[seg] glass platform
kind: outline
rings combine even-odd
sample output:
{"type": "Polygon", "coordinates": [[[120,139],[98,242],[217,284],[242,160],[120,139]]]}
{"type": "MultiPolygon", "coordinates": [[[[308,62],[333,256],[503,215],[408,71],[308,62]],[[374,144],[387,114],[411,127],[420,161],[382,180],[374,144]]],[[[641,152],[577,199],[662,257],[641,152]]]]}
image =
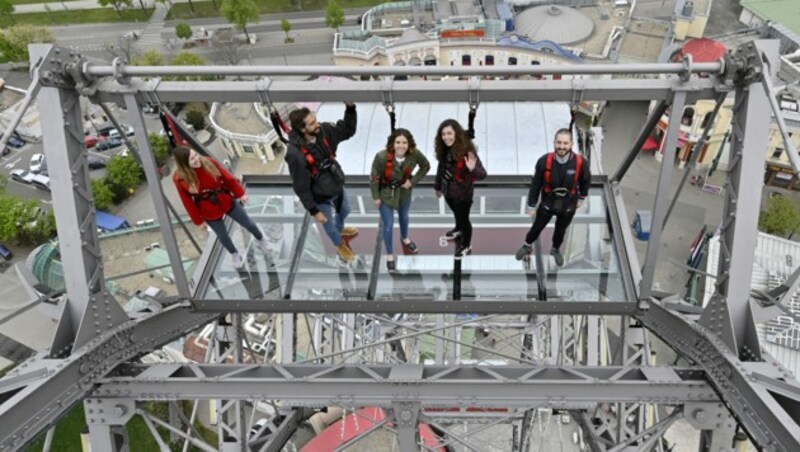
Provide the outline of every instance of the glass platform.
{"type": "Polygon", "coordinates": [[[561,248],[566,263],[558,268],[549,254],[554,220],[547,227],[540,238],[542,257],[517,261],[514,256],[533,220],[525,214],[528,183],[490,185],[477,188],[471,216],[473,227],[472,253],[458,263],[453,258],[455,243],[442,237],[454,224],[453,216],[443,199],[436,198],[430,185],[415,187],[410,216],[410,235],[421,251],[416,255],[403,255],[396,218],[394,240],[397,271],[390,274],[386,267],[385,249],[379,235],[379,214],[373,204],[366,178],[349,178],[347,189],[352,211],[345,224],[359,228],[359,234],[349,242],[356,256],[355,263],[345,263],[336,255],[334,247],[320,226],[308,216],[286,181],[270,182],[248,181],[248,212],[265,233],[273,249],[267,256],[254,247],[253,238],[236,223],[229,225],[234,242],[246,258],[245,268],[239,271],[233,268],[230,256],[217,242],[195,298],[214,300],[369,300],[399,302],[419,300],[476,300],[485,301],[522,300],[590,302],[626,302],[634,299],[619,261],[621,250],[617,231],[611,229],[605,182],[594,182],[588,199],[577,213],[561,248]]]}

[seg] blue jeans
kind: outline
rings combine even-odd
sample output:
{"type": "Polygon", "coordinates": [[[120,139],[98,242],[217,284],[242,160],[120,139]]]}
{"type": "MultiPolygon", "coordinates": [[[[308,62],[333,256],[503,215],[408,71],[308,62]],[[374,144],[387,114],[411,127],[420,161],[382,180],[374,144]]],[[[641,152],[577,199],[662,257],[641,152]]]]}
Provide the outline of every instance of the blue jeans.
{"type": "MultiPolygon", "coordinates": [[[[383,227],[382,232],[387,254],[392,256],[393,252],[393,240],[394,210],[383,203],[382,203],[379,209],[383,227]]],[[[411,201],[399,206],[398,213],[400,227],[401,239],[405,239],[408,238],[409,228],[409,212],[411,201]]]]}
{"type": "MultiPolygon", "coordinates": [[[[246,229],[258,240],[263,240],[263,235],[258,227],[249,216],[238,201],[234,199],[232,208],[226,215],[246,229]]],[[[206,222],[216,234],[221,244],[229,253],[234,254],[238,252],[228,232],[223,219],[207,221],[206,222]]]]}
{"type": "Polygon", "coordinates": [[[344,189],[341,194],[324,202],[316,204],[317,209],[322,212],[326,216],[328,220],[323,226],[326,233],[334,245],[338,247],[342,243],[341,234],[345,221],[351,210],[349,201],[344,189]],[[334,220],[334,210],[336,215],[334,220]]]}

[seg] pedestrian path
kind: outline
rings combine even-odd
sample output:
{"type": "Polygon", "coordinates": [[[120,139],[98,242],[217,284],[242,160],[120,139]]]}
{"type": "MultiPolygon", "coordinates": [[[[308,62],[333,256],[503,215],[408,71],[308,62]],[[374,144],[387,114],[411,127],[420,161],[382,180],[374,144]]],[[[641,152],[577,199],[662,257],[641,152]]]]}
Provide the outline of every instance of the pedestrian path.
{"type": "Polygon", "coordinates": [[[163,27],[164,29],[165,18],[168,12],[168,5],[158,5],[150,18],[149,22],[142,32],[135,44],[135,47],[140,50],[161,50],[164,46],[163,40],[161,34],[163,27]]]}

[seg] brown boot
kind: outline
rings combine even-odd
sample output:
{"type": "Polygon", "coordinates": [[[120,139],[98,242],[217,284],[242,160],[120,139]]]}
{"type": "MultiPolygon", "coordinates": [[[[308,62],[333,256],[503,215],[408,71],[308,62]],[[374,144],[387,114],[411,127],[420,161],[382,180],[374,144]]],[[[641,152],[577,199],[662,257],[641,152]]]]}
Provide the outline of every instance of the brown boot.
{"type": "Polygon", "coordinates": [[[355,255],[348,245],[343,241],[336,249],[338,256],[343,260],[347,262],[351,262],[355,259],[355,255]]]}
{"type": "Polygon", "coordinates": [[[344,237],[351,238],[356,236],[359,232],[358,228],[351,226],[346,226],[342,229],[341,234],[341,236],[344,237]]]}

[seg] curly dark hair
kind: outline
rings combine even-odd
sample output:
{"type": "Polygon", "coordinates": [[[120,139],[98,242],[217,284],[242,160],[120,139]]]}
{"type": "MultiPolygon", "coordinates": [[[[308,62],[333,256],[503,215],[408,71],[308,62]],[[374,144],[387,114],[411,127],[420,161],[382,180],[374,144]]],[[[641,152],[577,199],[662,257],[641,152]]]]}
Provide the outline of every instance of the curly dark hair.
{"type": "Polygon", "coordinates": [[[445,128],[450,127],[455,131],[455,139],[452,148],[456,160],[463,158],[470,152],[475,153],[475,149],[474,145],[459,122],[453,119],[447,119],[442,122],[438,128],[435,140],[435,152],[437,160],[446,162],[448,149],[441,138],[442,132],[445,128]]]}
{"type": "Polygon", "coordinates": [[[389,135],[387,139],[387,143],[385,149],[388,151],[394,152],[394,142],[398,136],[403,136],[407,139],[408,143],[408,149],[407,154],[413,154],[417,150],[417,146],[412,134],[409,130],[402,128],[397,128],[389,135]]]}

